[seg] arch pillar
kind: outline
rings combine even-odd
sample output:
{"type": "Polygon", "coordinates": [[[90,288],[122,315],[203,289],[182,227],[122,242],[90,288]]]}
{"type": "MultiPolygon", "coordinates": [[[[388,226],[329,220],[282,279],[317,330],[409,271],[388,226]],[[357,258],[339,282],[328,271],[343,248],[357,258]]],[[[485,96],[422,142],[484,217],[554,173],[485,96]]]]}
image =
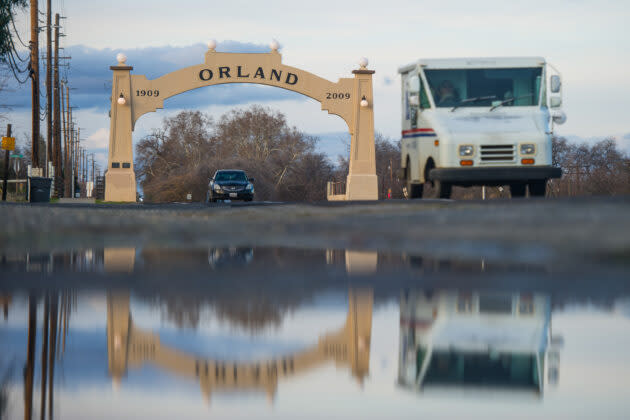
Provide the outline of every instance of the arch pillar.
{"type": "Polygon", "coordinates": [[[124,61],[119,61],[117,66],[109,67],[113,72],[111,101],[108,164],[105,176],[105,201],[111,201],[136,202],[136,179],[133,164],[132,135],[132,123],[131,77],[130,72],[134,67],[124,65],[124,61]],[[117,102],[120,98],[124,98],[124,103],[117,102]]]}
{"type": "Polygon", "coordinates": [[[346,186],[346,200],[378,200],[378,185],[375,165],[374,122],[372,76],[375,71],[362,68],[354,71],[354,99],[353,122],[351,128],[351,147],[349,159],[349,171],[346,186]],[[361,106],[363,100],[367,101],[367,106],[361,106]]]}

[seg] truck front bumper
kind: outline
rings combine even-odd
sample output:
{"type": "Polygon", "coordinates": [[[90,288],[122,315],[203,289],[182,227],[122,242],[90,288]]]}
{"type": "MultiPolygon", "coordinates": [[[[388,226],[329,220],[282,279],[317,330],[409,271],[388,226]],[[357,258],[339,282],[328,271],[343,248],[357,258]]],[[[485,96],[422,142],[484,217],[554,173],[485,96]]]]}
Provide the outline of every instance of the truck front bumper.
{"type": "Polygon", "coordinates": [[[438,168],[432,169],[429,173],[430,180],[438,180],[445,183],[464,186],[481,185],[503,185],[511,183],[526,183],[532,181],[538,181],[553,178],[560,178],[563,171],[559,168],[551,166],[510,166],[508,167],[489,167],[455,168],[438,168]]]}

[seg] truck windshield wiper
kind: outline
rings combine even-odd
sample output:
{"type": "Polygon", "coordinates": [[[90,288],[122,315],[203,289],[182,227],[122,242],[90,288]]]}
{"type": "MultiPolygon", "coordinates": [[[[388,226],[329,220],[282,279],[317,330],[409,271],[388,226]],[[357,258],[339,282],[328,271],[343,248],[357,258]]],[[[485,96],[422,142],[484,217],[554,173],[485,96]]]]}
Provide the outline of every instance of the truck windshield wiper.
{"type": "Polygon", "coordinates": [[[451,110],[451,112],[455,111],[457,108],[466,103],[473,103],[484,100],[496,99],[496,98],[495,94],[491,96],[482,96],[471,98],[469,98],[462,100],[455,105],[451,110]]]}
{"type": "Polygon", "coordinates": [[[520,99],[533,96],[533,94],[526,94],[528,95],[523,95],[516,97],[510,98],[500,102],[501,103],[492,106],[489,111],[493,111],[495,109],[508,103],[513,102],[520,99]]]}

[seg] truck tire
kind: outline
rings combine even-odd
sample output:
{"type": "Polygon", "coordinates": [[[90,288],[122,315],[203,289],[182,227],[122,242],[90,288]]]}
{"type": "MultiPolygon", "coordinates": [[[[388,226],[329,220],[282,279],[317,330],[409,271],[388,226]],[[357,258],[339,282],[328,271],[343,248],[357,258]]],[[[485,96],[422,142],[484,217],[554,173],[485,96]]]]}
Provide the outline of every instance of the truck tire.
{"type": "Polygon", "coordinates": [[[530,197],[545,197],[546,193],[547,180],[545,179],[546,180],[542,180],[534,181],[529,183],[529,193],[530,197]]]}
{"type": "Polygon", "coordinates": [[[427,181],[427,188],[424,189],[425,195],[424,193],[423,198],[431,198],[435,199],[439,198],[444,199],[450,199],[452,192],[452,185],[438,180],[427,181]]]}
{"type": "Polygon", "coordinates": [[[510,184],[510,190],[512,198],[519,197],[525,197],[527,184],[523,183],[512,183],[514,184],[510,184]]]}
{"type": "Polygon", "coordinates": [[[407,190],[407,198],[410,199],[414,199],[421,198],[423,195],[423,184],[419,184],[415,183],[407,182],[406,188],[407,190]]]}

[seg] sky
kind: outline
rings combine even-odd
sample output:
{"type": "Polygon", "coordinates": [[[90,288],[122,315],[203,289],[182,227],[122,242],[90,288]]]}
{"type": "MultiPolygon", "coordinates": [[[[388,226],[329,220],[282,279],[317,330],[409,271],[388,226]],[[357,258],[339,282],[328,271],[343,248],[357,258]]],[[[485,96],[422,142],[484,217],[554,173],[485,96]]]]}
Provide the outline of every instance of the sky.
{"type": "MultiPolygon", "coordinates": [[[[630,63],[630,30],[626,28],[630,13],[630,1],[606,1],[574,0],[511,2],[490,0],[390,1],[364,1],[323,0],[312,2],[273,0],[262,2],[241,1],[219,2],[180,0],[176,3],[158,0],[113,0],[103,3],[69,0],[52,0],[53,9],[63,15],[65,53],[71,56],[68,78],[73,89],[71,96],[84,145],[105,162],[109,131],[108,111],[112,80],[109,65],[116,64],[115,55],[124,51],[135,74],[146,74],[150,79],[188,65],[202,63],[207,40],[216,39],[219,52],[267,52],[272,38],[279,41],[284,64],[303,69],[333,81],[350,76],[362,56],[369,58],[369,68],[375,70],[374,88],[375,130],[396,140],[400,133],[400,81],[397,68],[421,58],[501,56],[543,56],[561,72],[563,79],[564,109],[569,119],[556,132],[577,141],[614,136],[623,148],[630,151],[630,123],[625,114],[630,107],[630,79],[626,76],[630,63]]],[[[310,134],[322,136],[320,150],[334,156],[347,150],[347,127],[341,119],[321,111],[320,104],[297,93],[256,85],[211,86],[179,95],[167,101],[163,110],[143,116],[138,122],[134,135],[134,142],[160,126],[163,118],[185,109],[197,109],[218,117],[232,108],[261,104],[285,113],[289,123],[310,134]]],[[[30,85],[11,85],[0,94],[0,104],[11,106],[0,126],[12,122],[16,133],[24,138],[30,129],[30,85]]],[[[28,19],[24,13],[16,24],[24,40],[28,38],[28,19]]]]}

